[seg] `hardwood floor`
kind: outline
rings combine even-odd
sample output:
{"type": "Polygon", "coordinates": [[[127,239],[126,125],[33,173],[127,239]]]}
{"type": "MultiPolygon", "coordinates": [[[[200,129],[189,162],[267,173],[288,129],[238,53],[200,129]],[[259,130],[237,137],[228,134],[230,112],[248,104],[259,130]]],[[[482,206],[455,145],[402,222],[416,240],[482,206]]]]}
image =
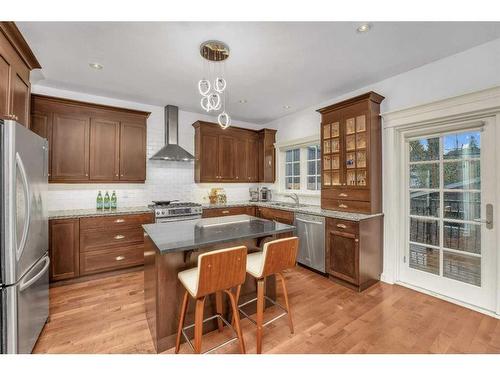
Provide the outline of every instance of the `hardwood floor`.
{"type": "MultiPolygon", "coordinates": [[[[479,313],[400,286],[379,283],[361,293],[342,287],[306,269],[298,267],[286,273],[286,277],[296,334],[290,334],[286,318],[280,319],[264,329],[263,353],[500,353],[500,320],[479,313]]],[[[44,329],[35,349],[34,353],[153,353],[154,349],[145,317],[143,297],[143,274],[141,270],[100,279],[50,288],[50,299],[51,319],[44,329]]],[[[247,353],[255,353],[255,327],[246,318],[242,322],[247,353]]],[[[220,342],[230,334],[227,327],[223,333],[213,332],[203,336],[203,351],[220,342]]],[[[217,351],[221,353],[238,353],[238,343],[233,343],[217,351]]],[[[181,353],[191,353],[187,344],[182,344],[181,353]]],[[[266,321],[274,313],[273,309],[267,309],[265,316],[266,321]]],[[[278,300],[283,298],[278,288],[278,300]]],[[[173,349],[165,353],[173,353],[173,349]]]]}

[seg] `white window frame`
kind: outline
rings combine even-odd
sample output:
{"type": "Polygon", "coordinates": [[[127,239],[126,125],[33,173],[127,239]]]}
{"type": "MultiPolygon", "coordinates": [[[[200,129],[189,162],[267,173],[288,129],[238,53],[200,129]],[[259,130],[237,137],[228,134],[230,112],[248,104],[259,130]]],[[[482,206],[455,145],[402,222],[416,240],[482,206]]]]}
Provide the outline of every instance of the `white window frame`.
{"type": "Polygon", "coordinates": [[[307,177],[308,173],[307,168],[307,162],[308,158],[307,151],[307,146],[320,145],[320,134],[303,138],[281,143],[275,145],[277,152],[276,151],[277,161],[277,177],[276,182],[278,186],[278,194],[284,194],[295,193],[301,196],[320,197],[321,193],[321,188],[318,190],[307,190],[307,177]],[[285,176],[286,150],[300,148],[300,189],[297,190],[293,189],[286,189],[285,186],[286,181],[285,176]]]}

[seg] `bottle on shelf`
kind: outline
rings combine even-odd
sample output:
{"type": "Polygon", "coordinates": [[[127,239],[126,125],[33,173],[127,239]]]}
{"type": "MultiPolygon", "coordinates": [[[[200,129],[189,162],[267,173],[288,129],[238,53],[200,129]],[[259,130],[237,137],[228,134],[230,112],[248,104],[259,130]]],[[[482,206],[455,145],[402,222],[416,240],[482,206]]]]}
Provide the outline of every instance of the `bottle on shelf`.
{"type": "Polygon", "coordinates": [[[111,196],[111,200],[110,203],[111,209],[116,209],[117,207],[117,198],[116,193],[117,192],[113,191],[111,196]]]}
{"type": "Polygon", "coordinates": [[[98,193],[96,201],[96,207],[98,210],[102,210],[103,208],[103,198],[101,192],[102,191],[98,191],[98,193]]]}
{"type": "Polygon", "coordinates": [[[104,198],[104,209],[110,209],[110,197],[108,191],[106,191],[104,198]]]}

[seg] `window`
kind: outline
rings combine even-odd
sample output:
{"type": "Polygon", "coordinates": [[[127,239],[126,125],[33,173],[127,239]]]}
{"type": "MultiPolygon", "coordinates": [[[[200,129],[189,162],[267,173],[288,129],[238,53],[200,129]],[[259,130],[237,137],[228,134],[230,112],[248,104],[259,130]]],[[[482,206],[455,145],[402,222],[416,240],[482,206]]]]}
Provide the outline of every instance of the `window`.
{"type": "Polygon", "coordinates": [[[307,147],[307,156],[308,154],[307,163],[307,190],[321,190],[321,162],[320,164],[321,156],[320,147],[321,146],[317,145],[307,147]]]}
{"type": "Polygon", "coordinates": [[[287,147],[281,149],[280,156],[280,170],[279,174],[280,178],[279,184],[283,192],[291,190],[300,194],[307,194],[318,195],[321,189],[321,149],[317,140],[310,141],[294,145],[287,145],[287,147]]]}
{"type": "Polygon", "coordinates": [[[285,169],[285,188],[288,190],[300,190],[300,148],[295,148],[297,149],[286,150],[285,169]]]}

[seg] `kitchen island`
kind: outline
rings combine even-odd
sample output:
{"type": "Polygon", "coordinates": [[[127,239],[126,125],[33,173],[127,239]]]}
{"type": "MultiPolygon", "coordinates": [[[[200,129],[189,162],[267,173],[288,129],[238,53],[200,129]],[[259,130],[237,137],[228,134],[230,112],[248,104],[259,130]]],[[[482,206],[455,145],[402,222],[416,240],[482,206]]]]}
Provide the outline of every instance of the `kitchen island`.
{"type": "MultiPolygon", "coordinates": [[[[289,233],[291,237],[295,228],[289,225],[245,215],[237,215],[229,217],[221,217],[142,225],[145,233],[144,258],[145,263],[144,274],[144,294],[146,309],[146,315],[156,351],[161,352],[174,346],[178,322],[178,317],[184,290],[177,277],[178,272],[197,266],[197,258],[200,253],[225,248],[241,245],[247,245],[249,252],[258,251],[264,241],[275,238],[278,234],[282,237],[289,233]]],[[[241,289],[240,303],[255,297],[256,286],[253,279],[248,277],[241,289]]],[[[266,281],[266,294],[274,300],[276,291],[274,277],[269,277],[266,281]]],[[[206,302],[205,317],[215,314],[215,296],[211,296],[206,302]]],[[[186,317],[185,325],[191,324],[194,320],[194,304],[190,303],[186,317]]],[[[215,320],[204,326],[204,333],[216,328],[215,320]]],[[[228,304],[224,301],[223,311],[229,315],[228,304]]]]}

